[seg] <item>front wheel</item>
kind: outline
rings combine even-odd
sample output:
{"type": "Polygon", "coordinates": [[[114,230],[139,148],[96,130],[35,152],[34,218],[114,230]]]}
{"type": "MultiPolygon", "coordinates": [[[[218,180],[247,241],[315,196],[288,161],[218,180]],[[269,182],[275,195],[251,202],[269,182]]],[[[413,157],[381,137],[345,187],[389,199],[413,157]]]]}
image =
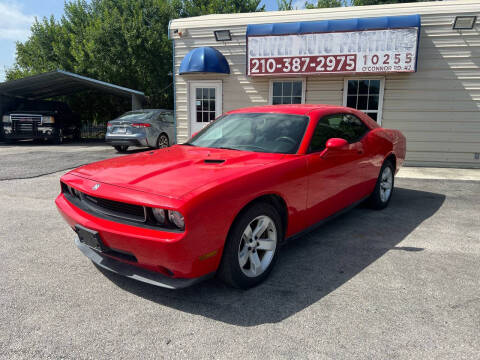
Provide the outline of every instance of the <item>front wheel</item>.
{"type": "Polygon", "coordinates": [[[120,153],[125,153],[127,150],[129,146],[127,145],[116,145],[118,146],[114,146],[115,150],[120,153]]]}
{"type": "Polygon", "coordinates": [[[74,131],[72,136],[72,140],[76,141],[80,141],[81,139],[81,130],[78,128],[77,127],[74,131]]]}
{"type": "Polygon", "coordinates": [[[263,281],[270,273],[277,259],[279,250],[279,243],[283,237],[283,230],[280,217],[276,209],[271,205],[264,203],[259,203],[246,210],[235,222],[230,232],[225,245],[222,261],[218,273],[219,277],[228,284],[234,287],[242,289],[247,289],[257,285],[263,281]]]}
{"type": "Polygon", "coordinates": [[[64,139],[63,134],[63,129],[59,129],[57,136],[53,139],[54,144],[59,145],[63,144],[64,139]]]}
{"type": "Polygon", "coordinates": [[[374,209],[380,210],[385,208],[388,204],[391,198],[394,187],[394,168],[392,163],[388,160],[383,163],[375,188],[368,201],[369,205],[374,209]]]}

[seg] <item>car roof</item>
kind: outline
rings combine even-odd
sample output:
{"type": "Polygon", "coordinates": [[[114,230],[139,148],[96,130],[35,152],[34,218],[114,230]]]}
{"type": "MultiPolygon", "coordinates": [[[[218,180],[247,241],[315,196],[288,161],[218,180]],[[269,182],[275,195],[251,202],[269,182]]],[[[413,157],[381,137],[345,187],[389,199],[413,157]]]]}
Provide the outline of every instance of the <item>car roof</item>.
{"type": "Polygon", "coordinates": [[[125,113],[135,113],[150,112],[161,111],[166,112],[171,112],[174,110],[164,109],[138,109],[134,110],[131,110],[125,113]]]}
{"type": "Polygon", "coordinates": [[[342,106],[323,104],[291,104],[287,105],[269,105],[253,107],[243,108],[227,112],[228,114],[241,113],[282,113],[287,114],[306,115],[314,110],[320,111],[324,110],[325,111],[329,110],[330,111],[332,110],[341,112],[346,110],[347,108],[342,106]]]}

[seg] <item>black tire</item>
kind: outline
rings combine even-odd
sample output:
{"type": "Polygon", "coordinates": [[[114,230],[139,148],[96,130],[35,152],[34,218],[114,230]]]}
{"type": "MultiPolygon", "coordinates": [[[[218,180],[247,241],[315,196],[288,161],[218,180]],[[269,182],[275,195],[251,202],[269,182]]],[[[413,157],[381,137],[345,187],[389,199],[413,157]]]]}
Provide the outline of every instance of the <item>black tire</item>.
{"type": "Polygon", "coordinates": [[[125,153],[128,149],[129,146],[127,145],[118,145],[114,146],[115,150],[120,153],[125,153]]]}
{"type": "Polygon", "coordinates": [[[77,128],[76,128],[73,133],[72,140],[76,141],[80,141],[81,139],[81,130],[77,128]]]}
{"type": "Polygon", "coordinates": [[[160,134],[157,140],[156,144],[156,148],[158,149],[165,148],[169,146],[169,139],[167,135],[163,133],[161,134],[160,134]]]}
{"type": "Polygon", "coordinates": [[[379,210],[383,209],[387,207],[390,201],[393,194],[394,186],[394,178],[395,170],[393,165],[390,160],[386,160],[383,164],[380,171],[374,190],[367,201],[367,203],[372,209],[379,210]],[[382,194],[382,177],[384,174],[386,168],[390,168],[391,178],[391,187],[387,200],[382,194]]]}
{"type": "Polygon", "coordinates": [[[63,136],[63,131],[64,130],[60,129],[58,135],[53,139],[53,143],[57,145],[58,145],[62,144],[64,139],[63,136]]]}
{"type": "MultiPolygon", "coordinates": [[[[233,287],[241,289],[247,289],[256,286],[266,279],[273,268],[277,260],[279,251],[279,245],[283,239],[283,231],[282,222],[277,210],[272,205],[265,203],[257,203],[243,211],[235,221],[231,228],[224,248],[222,260],[217,273],[218,277],[227,284],[233,287]],[[276,245],[269,264],[265,268],[258,276],[247,276],[242,268],[240,264],[239,253],[242,245],[246,244],[242,238],[245,230],[260,216],[266,217],[272,220],[276,231],[276,245]]],[[[247,248],[249,252],[257,253],[257,257],[265,256],[268,251],[247,248]]],[[[260,236],[265,233],[273,230],[267,228],[260,236]]]]}

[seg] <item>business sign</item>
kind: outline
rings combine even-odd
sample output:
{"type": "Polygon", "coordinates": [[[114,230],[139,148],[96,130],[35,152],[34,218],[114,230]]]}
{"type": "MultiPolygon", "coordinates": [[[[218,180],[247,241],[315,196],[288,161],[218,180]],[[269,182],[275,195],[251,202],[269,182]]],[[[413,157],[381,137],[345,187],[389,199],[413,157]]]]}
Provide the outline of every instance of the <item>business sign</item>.
{"type": "Polygon", "coordinates": [[[376,73],[399,72],[416,72],[418,30],[417,26],[409,28],[320,33],[279,35],[253,35],[247,37],[247,71],[250,76],[304,74],[347,73],[376,73]]]}

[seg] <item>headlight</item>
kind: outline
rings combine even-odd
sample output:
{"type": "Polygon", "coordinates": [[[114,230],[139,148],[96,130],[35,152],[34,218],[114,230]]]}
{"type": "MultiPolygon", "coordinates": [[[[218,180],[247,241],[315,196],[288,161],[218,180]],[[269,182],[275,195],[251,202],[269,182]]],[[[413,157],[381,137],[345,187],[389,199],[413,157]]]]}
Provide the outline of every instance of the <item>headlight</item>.
{"type": "Polygon", "coordinates": [[[43,116],[42,119],[43,123],[46,124],[51,124],[55,123],[55,120],[53,116],[43,116]]]}
{"type": "Polygon", "coordinates": [[[166,220],[166,216],[165,211],[164,209],[154,208],[152,208],[152,211],[156,221],[161,224],[164,224],[166,220]]]}
{"type": "Polygon", "coordinates": [[[9,115],[4,115],[2,118],[3,123],[9,123],[11,122],[10,117],[9,115]]]}
{"type": "Polygon", "coordinates": [[[168,210],[168,217],[171,222],[180,229],[184,229],[185,224],[183,215],[177,211],[168,210]]]}

